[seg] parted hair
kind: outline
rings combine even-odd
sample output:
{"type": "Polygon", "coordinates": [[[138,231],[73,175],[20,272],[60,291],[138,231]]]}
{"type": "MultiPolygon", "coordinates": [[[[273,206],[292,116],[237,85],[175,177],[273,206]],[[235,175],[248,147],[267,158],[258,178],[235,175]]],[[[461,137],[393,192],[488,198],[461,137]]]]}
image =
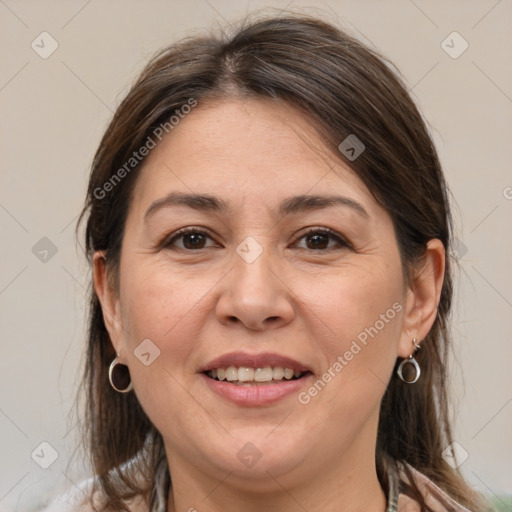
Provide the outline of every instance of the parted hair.
{"type": "MultiPolygon", "coordinates": [[[[423,374],[413,386],[393,376],[381,403],[376,452],[377,475],[386,489],[386,467],[389,461],[404,461],[423,473],[461,504],[474,511],[484,510],[484,505],[459,474],[446,463],[441,454],[452,441],[449,399],[447,388],[447,367],[450,351],[449,314],[452,300],[451,219],[444,175],[429,132],[398,71],[384,57],[337,27],[316,17],[288,14],[244,19],[230,32],[185,38],[158,52],[149,62],[121,102],[105,132],[93,160],[86,200],[76,230],[85,220],[85,250],[90,262],[95,251],[104,251],[111,286],[118,287],[118,270],[124,227],[134,187],[144,158],[106,192],[104,186],[159,127],[192,99],[199,105],[236,97],[271,100],[293,106],[310,120],[332,156],[349,165],[392,218],[406,280],[421,260],[429,240],[440,239],[446,250],[446,269],[436,320],[416,357],[423,374]],[[355,135],[366,147],[357,159],[350,161],[337,147],[350,135],[355,135]]],[[[162,437],[145,414],[134,393],[120,394],[109,385],[108,367],[116,355],[105,326],[100,303],[91,282],[89,302],[88,335],[84,376],[85,442],[100,489],[106,497],[106,510],[126,511],[125,500],[140,494],[154,501],[156,469],[166,460],[162,437]]],[[[415,484],[400,489],[417,500],[425,511],[429,509],[415,484]]]]}

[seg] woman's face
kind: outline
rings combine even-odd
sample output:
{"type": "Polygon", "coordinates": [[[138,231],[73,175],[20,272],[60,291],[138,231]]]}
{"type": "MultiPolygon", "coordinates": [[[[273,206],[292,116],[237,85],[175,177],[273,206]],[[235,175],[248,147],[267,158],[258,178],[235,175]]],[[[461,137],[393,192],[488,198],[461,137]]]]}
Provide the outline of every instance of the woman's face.
{"type": "Polygon", "coordinates": [[[232,100],[197,107],[149,154],[135,187],[122,245],[119,294],[111,298],[116,323],[109,323],[110,336],[122,362],[128,365],[138,400],[164,439],[174,481],[187,471],[217,481],[226,476],[254,487],[274,476],[284,486],[366,463],[373,465],[379,406],[397,358],[412,353],[412,336],[421,337],[406,320],[414,300],[405,282],[391,218],[349,167],[326,152],[307,119],[290,107],[261,100],[232,100]],[[204,372],[208,369],[225,370],[224,376],[237,382],[214,380],[204,372]],[[299,379],[288,380],[286,368],[302,372],[299,379]]]}

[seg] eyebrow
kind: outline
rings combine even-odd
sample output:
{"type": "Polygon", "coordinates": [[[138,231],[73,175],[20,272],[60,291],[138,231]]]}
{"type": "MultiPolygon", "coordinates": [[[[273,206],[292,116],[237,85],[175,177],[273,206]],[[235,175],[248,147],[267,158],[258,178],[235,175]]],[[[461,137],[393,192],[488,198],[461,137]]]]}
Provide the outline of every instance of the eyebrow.
{"type": "MultiPolygon", "coordinates": [[[[172,192],[167,195],[153,202],[145,212],[144,217],[146,219],[162,208],[177,206],[186,206],[192,209],[204,212],[225,213],[230,213],[232,210],[227,202],[218,197],[206,194],[172,192]]],[[[350,208],[363,217],[368,218],[368,214],[362,205],[353,199],[344,196],[332,195],[300,195],[291,197],[286,199],[280,204],[278,212],[280,216],[295,214],[305,211],[317,210],[334,206],[344,206],[350,208]]]]}
{"type": "Polygon", "coordinates": [[[363,217],[368,218],[368,214],[362,205],[353,199],[343,196],[330,194],[332,195],[301,195],[292,197],[284,200],[280,205],[279,212],[281,216],[298,213],[304,211],[321,209],[334,206],[345,206],[350,208],[363,217]]]}

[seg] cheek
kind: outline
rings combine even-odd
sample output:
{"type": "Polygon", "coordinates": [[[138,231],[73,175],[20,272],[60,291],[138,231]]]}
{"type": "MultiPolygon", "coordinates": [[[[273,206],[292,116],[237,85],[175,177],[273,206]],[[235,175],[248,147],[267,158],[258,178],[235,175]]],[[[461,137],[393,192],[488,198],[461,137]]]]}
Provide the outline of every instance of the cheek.
{"type": "Polygon", "coordinates": [[[126,266],[128,270],[123,277],[122,298],[123,320],[130,334],[130,344],[137,343],[137,339],[141,336],[154,339],[155,343],[166,341],[173,338],[172,331],[181,330],[183,326],[177,327],[185,318],[194,314],[195,307],[200,303],[205,291],[203,286],[199,286],[197,281],[178,278],[160,265],[155,265],[134,261],[131,265],[128,261],[126,266]]]}
{"type": "Polygon", "coordinates": [[[311,339],[316,340],[318,352],[322,352],[325,363],[323,371],[298,399],[309,416],[323,418],[323,435],[327,438],[339,439],[340,443],[349,443],[369,421],[377,421],[379,407],[394,365],[403,315],[401,280],[399,273],[388,273],[375,267],[341,272],[338,277],[323,283],[318,281],[309,289],[310,305],[310,326],[315,322],[317,336],[312,332],[311,339]],[[340,437],[340,425],[344,434],[340,437]]]}
{"type": "Polygon", "coordinates": [[[121,306],[126,336],[126,349],[128,354],[137,355],[141,341],[149,339],[156,347],[157,358],[151,366],[146,367],[133,356],[130,368],[135,386],[141,396],[150,396],[163,386],[177,386],[176,393],[180,396],[179,385],[189,368],[191,357],[197,348],[197,343],[208,313],[205,309],[206,300],[205,293],[215,284],[191,279],[179,279],[174,275],[159,266],[137,263],[126,263],[129,270],[125,275],[121,292],[121,306]]]}
{"type": "Polygon", "coordinates": [[[317,317],[317,336],[312,335],[324,357],[325,364],[323,380],[328,381],[328,395],[332,392],[332,399],[339,402],[339,390],[347,391],[343,400],[349,400],[357,395],[361,401],[363,395],[374,401],[379,398],[384,389],[397,356],[397,348],[402,326],[404,304],[401,271],[399,267],[391,269],[385,265],[376,264],[365,267],[346,269],[330,276],[328,281],[317,280],[311,284],[308,294],[313,315],[310,312],[310,318],[317,317]],[[354,395],[354,389],[359,390],[354,395]]]}
{"type": "Polygon", "coordinates": [[[130,373],[139,402],[152,422],[160,429],[164,430],[173,416],[170,411],[180,411],[180,422],[173,421],[174,428],[184,437],[186,428],[180,429],[180,425],[192,425],[198,418],[182,404],[190,404],[191,396],[186,388],[187,364],[197,347],[196,343],[205,320],[205,311],[201,302],[207,289],[193,280],[177,279],[162,267],[126,261],[127,272],[122,276],[121,302],[126,338],[126,350],[130,358],[130,373]],[[142,341],[149,339],[158,349],[156,357],[150,356],[151,363],[147,366],[137,359],[138,348],[142,341]]]}

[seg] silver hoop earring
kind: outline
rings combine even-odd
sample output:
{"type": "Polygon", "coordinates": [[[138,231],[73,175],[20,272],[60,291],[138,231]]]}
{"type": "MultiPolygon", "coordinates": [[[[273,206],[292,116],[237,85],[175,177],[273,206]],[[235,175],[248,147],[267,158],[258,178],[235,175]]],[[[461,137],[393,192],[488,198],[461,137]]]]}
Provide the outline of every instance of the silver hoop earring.
{"type": "MultiPolygon", "coordinates": [[[[402,381],[411,384],[416,383],[420,377],[421,373],[420,367],[418,363],[412,353],[409,357],[402,360],[397,369],[397,374],[402,381]]],[[[422,348],[417,343],[416,338],[414,338],[413,343],[415,347],[415,352],[422,348]]]]}
{"type": "Polygon", "coordinates": [[[133,386],[131,380],[128,367],[118,362],[119,356],[117,356],[112,362],[109,367],[108,375],[109,381],[113,389],[120,393],[126,393],[132,390],[133,386]]]}

